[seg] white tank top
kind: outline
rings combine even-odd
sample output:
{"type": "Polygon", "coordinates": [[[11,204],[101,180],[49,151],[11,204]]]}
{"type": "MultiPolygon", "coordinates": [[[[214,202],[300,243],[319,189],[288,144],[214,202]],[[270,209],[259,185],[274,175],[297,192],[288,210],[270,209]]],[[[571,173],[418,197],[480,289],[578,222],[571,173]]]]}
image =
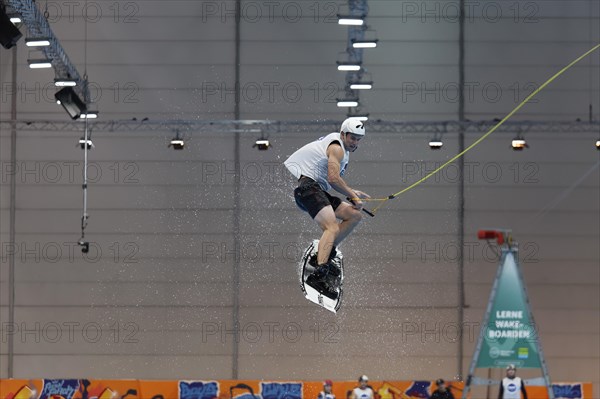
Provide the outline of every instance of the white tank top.
{"type": "Polygon", "coordinates": [[[326,393],[323,391],[322,390],[319,394],[317,399],[335,399],[335,395],[332,393],[326,393]]]}
{"type": "Polygon", "coordinates": [[[344,144],[339,133],[331,133],[312,142],[305,145],[292,154],[284,163],[288,170],[298,179],[303,175],[311,178],[317,182],[327,192],[331,187],[327,180],[327,171],[328,167],[327,148],[333,142],[338,142],[342,147],[345,153],[341,163],[340,176],[344,175],[349,159],[349,152],[345,149],[344,144]]]}
{"type": "Polygon", "coordinates": [[[503,399],[521,399],[521,391],[522,381],[520,377],[515,377],[511,379],[505,376],[502,381],[504,391],[503,395],[503,399]]]}
{"type": "Polygon", "coordinates": [[[357,399],[373,399],[373,392],[371,388],[362,389],[359,387],[355,387],[357,388],[354,388],[353,392],[357,399]]]}

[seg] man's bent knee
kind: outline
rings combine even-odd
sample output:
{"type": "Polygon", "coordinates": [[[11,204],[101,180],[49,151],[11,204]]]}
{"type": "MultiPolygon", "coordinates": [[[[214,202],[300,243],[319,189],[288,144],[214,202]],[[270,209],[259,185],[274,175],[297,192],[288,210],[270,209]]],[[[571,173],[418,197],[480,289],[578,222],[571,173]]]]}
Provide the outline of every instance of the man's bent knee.
{"type": "Polygon", "coordinates": [[[336,222],[334,223],[328,223],[323,226],[323,230],[325,230],[337,236],[337,235],[339,232],[339,225],[336,220],[336,222]]]}
{"type": "Polygon", "coordinates": [[[352,211],[349,216],[349,220],[354,223],[359,223],[363,218],[363,216],[360,210],[354,209],[352,209],[352,211]]]}

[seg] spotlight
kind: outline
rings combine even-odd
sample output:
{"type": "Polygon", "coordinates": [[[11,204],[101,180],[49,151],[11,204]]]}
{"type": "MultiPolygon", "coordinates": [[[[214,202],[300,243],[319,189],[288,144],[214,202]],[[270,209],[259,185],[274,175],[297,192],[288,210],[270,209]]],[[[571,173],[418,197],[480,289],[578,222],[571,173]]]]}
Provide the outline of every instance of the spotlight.
{"type": "Polygon", "coordinates": [[[358,71],[361,69],[361,65],[360,64],[348,63],[344,63],[338,62],[338,68],[337,66],[338,71],[358,71]]]}
{"type": "Polygon", "coordinates": [[[513,150],[517,151],[521,151],[525,148],[528,148],[528,146],[524,138],[517,136],[516,138],[512,140],[512,146],[513,150]]]}
{"type": "Polygon", "coordinates": [[[30,68],[33,69],[51,68],[52,66],[50,60],[46,59],[29,59],[28,62],[30,68]]]}
{"type": "Polygon", "coordinates": [[[39,58],[41,59],[31,60],[27,60],[28,65],[29,63],[29,68],[33,69],[52,68],[52,64],[49,59],[43,58],[39,58]]]}
{"type": "Polygon", "coordinates": [[[72,87],[65,87],[56,93],[55,94],[55,98],[58,104],[62,105],[65,110],[70,116],[73,119],[77,119],[82,113],[86,112],[86,106],[81,100],[77,94],[72,87]]]}
{"type": "Polygon", "coordinates": [[[338,100],[337,105],[339,107],[356,107],[359,105],[357,100],[338,100]]]}
{"type": "Polygon", "coordinates": [[[372,89],[372,82],[358,82],[354,83],[351,83],[350,85],[350,89],[353,90],[368,90],[372,89]]]}
{"type": "Polygon", "coordinates": [[[71,87],[76,86],[77,82],[75,80],[69,79],[55,79],[54,83],[56,87],[71,87]]]}
{"type": "Polygon", "coordinates": [[[83,113],[82,113],[79,118],[82,119],[94,119],[98,118],[98,111],[87,111],[83,113]]]}
{"type": "Polygon", "coordinates": [[[263,151],[268,150],[271,146],[270,141],[267,139],[269,138],[260,137],[262,138],[257,139],[254,145],[253,144],[253,148],[255,147],[259,149],[257,150],[263,151]]]}
{"type": "Polygon", "coordinates": [[[81,149],[86,149],[86,142],[87,144],[87,149],[90,150],[94,148],[96,148],[95,147],[91,139],[87,139],[86,141],[85,137],[81,137],[78,142],[81,149]]]}
{"type": "Polygon", "coordinates": [[[364,24],[364,18],[362,17],[344,17],[338,16],[338,24],[341,25],[349,25],[360,26],[364,24]]]}
{"type": "Polygon", "coordinates": [[[185,144],[184,140],[183,140],[179,138],[173,138],[170,143],[169,147],[171,147],[172,146],[174,150],[181,150],[184,148],[185,144]]]}
{"type": "Polygon", "coordinates": [[[89,242],[81,240],[78,243],[78,245],[82,247],[81,251],[83,252],[81,253],[87,254],[89,251],[89,242]]]}
{"type": "Polygon", "coordinates": [[[45,47],[50,45],[50,42],[48,38],[29,38],[25,40],[25,42],[26,46],[31,47],[45,47]]]}
{"type": "Polygon", "coordinates": [[[376,48],[377,46],[378,40],[376,39],[374,40],[352,40],[352,44],[353,48],[376,48]]]}
{"type": "Polygon", "coordinates": [[[599,149],[600,151],[600,139],[598,139],[595,144],[595,145],[598,151],[599,149]]]}
{"type": "Polygon", "coordinates": [[[11,16],[10,18],[10,22],[14,24],[18,24],[22,23],[22,19],[18,16],[11,16]]]}
{"type": "Polygon", "coordinates": [[[13,47],[22,36],[22,35],[18,28],[13,24],[21,22],[20,17],[18,21],[16,21],[15,17],[10,17],[6,14],[4,10],[0,8],[0,43],[5,49],[9,49],[13,47]]]}
{"type": "Polygon", "coordinates": [[[361,111],[360,109],[349,109],[347,113],[347,118],[354,118],[364,122],[368,120],[369,118],[369,113],[361,111]]]}
{"type": "Polygon", "coordinates": [[[174,150],[183,150],[185,145],[185,144],[184,140],[180,137],[179,131],[176,131],[176,135],[170,142],[169,147],[173,147],[174,150]]]}
{"type": "Polygon", "coordinates": [[[434,138],[429,141],[429,145],[430,149],[434,150],[438,150],[442,148],[443,144],[442,140],[440,139],[434,138]]]}

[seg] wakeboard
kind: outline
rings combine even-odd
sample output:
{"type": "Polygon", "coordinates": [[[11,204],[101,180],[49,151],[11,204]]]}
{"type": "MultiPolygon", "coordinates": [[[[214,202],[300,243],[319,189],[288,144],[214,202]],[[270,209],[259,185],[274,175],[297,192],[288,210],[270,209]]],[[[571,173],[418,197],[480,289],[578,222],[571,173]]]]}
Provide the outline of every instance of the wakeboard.
{"type": "Polygon", "coordinates": [[[340,269],[340,276],[336,283],[335,290],[338,294],[337,298],[333,299],[326,296],[310,285],[306,283],[307,277],[315,271],[316,265],[316,258],[319,240],[313,240],[311,244],[307,247],[302,256],[298,265],[298,269],[301,288],[304,295],[308,300],[336,314],[340,307],[343,295],[343,279],[344,275],[343,264],[343,256],[339,248],[332,263],[340,269]]]}

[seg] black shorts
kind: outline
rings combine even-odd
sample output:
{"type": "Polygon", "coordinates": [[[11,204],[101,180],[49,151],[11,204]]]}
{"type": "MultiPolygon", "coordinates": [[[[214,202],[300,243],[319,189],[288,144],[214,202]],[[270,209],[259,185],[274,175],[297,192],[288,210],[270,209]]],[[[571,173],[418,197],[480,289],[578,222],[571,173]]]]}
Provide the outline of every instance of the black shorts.
{"type": "Polygon", "coordinates": [[[317,214],[325,207],[331,205],[335,211],[342,202],[340,198],[332,196],[322,189],[318,183],[312,179],[307,177],[302,177],[299,182],[299,186],[294,191],[294,196],[296,203],[300,209],[309,213],[313,220],[317,214]]]}

